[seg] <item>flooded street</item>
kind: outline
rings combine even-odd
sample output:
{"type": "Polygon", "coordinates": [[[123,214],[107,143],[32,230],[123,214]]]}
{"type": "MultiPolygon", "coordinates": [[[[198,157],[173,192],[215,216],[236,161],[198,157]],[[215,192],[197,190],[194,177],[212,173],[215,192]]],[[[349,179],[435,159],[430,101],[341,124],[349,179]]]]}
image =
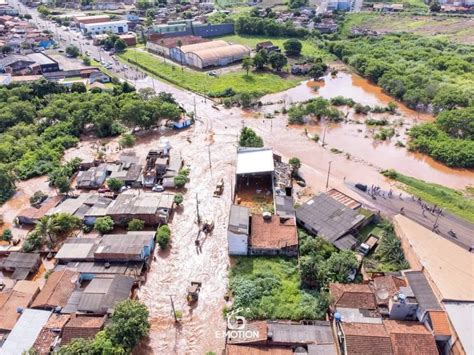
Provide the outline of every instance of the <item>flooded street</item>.
{"type": "MultiPolygon", "coordinates": [[[[256,127],[276,146],[281,142],[292,142],[291,147],[284,144],[282,154],[289,153],[299,156],[304,162],[312,161],[316,164],[320,163],[314,155],[316,151],[324,155],[328,153],[336,159],[335,154],[328,152],[332,147],[342,151],[343,161],[347,164],[346,153],[350,155],[350,159],[380,169],[395,169],[403,174],[455,188],[462,189],[474,182],[474,171],[466,169],[452,169],[423,154],[410,152],[406,148],[396,146],[397,142],[407,144],[408,139],[406,132],[412,125],[425,121],[431,121],[435,118],[428,114],[415,112],[397,101],[397,114],[384,113],[380,114],[369,113],[367,116],[355,113],[346,107],[338,107],[347,115],[346,122],[337,123],[319,122],[298,126],[292,126],[289,130],[299,132],[295,135],[288,132],[286,127],[287,119],[285,115],[276,115],[272,123],[274,130],[265,129],[265,125],[256,127]],[[364,123],[367,118],[381,119],[386,118],[395,130],[395,136],[386,141],[376,140],[372,137],[379,129],[368,126],[364,123]],[[311,134],[317,134],[325,143],[325,149],[313,142],[305,142],[304,128],[311,134]]],[[[288,108],[291,103],[302,102],[318,96],[328,99],[338,96],[350,98],[359,103],[373,106],[377,105],[384,106],[394,99],[383,93],[381,88],[354,74],[339,72],[336,77],[326,76],[319,82],[305,82],[294,88],[281,93],[264,96],[261,100],[264,104],[260,111],[264,113],[272,113],[276,110],[281,110],[284,105],[288,108]],[[318,86],[319,90],[315,91],[313,86],[318,86]]]]}
{"type": "MultiPolygon", "coordinates": [[[[219,353],[224,347],[225,339],[215,334],[226,329],[222,313],[225,304],[224,295],[227,289],[228,262],[226,229],[231,199],[231,183],[235,168],[236,146],[236,134],[214,134],[208,122],[197,122],[194,128],[168,137],[173,150],[178,151],[190,169],[190,181],[187,186],[183,207],[176,211],[171,224],[172,240],[170,251],[155,251],[156,260],[152,264],[146,284],[141,287],[138,296],[148,307],[150,311],[151,332],[148,346],[141,349],[140,353],[169,354],[203,354],[210,350],[219,353]],[[212,219],[215,224],[214,231],[203,241],[201,251],[196,249],[194,241],[198,235],[197,212],[197,202],[201,219],[212,219]],[[202,286],[197,304],[192,308],[188,306],[186,298],[187,288],[192,281],[202,282],[202,286]],[[225,181],[224,193],[219,199],[212,196],[215,185],[221,178],[225,181]],[[184,315],[179,323],[174,322],[170,297],[173,298],[175,309],[184,315]],[[211,171],[208,146],[210,146],[211,171]]],[[[158,139],[151,139],[147,142],[136,144],[137,152],[141,155],[157,143],[158,139]]],[[[218,132],[226,132],[223,126],[218,132]]],[[[202,233],[199,239],[206,237],[202,233]]]]}

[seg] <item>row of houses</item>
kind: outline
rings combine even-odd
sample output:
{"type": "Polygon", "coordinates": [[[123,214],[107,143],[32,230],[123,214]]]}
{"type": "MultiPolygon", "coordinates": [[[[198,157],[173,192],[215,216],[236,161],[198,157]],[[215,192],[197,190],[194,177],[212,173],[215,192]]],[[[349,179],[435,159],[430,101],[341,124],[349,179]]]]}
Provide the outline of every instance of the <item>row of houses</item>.
{"type": "Polygon", "coordinates": [[[76,188],[89,190],[102,188],[107,178],[114,178],[120,180],[127,186],[136,188],[145,187],[153,187],[156,183],[160,183],[166,188],[175,188],[174,179],[179,173],[183,166],[183,161],[179,154],[169,152],[170,146],[165,140],[158,149],[150,151],[147,155],[145,165],[139,164],[139,159],[133,152],[121,154],[118,161],[109,163],[98,163],[98,165],[88,167],[88,169],[79,171],[76,181],[76,188]]]}
{"type": "Polygon", "coordinates": [[[155,246],[155,231],[140,231],[120,234],[109,234],[98,237],[75,237],[66,239],[53,258],[55,263],[43,282],[36,276],[43,273],[41,255],[36,253],[11,252],[0,260],[0,269],[2,276],[2,288],[0,294],[0,354],[20,354],[33,348],[38,354],[49,354],[60,346],[67,344],[74,338],[92,338],[102,329],[117,303],[135,297],[135,290],[145,281],[155,246]]]}

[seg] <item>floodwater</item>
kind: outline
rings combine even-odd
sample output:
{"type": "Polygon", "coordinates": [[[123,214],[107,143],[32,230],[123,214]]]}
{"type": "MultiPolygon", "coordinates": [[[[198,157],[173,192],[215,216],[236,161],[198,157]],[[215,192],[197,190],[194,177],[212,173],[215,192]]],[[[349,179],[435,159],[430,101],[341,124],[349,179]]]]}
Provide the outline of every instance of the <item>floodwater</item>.
{"type": "Polygon", "coordinates": [[[37,191],[41,191],[50,196],[54,196],[56,193],[53,188],[48,186],[47,176],[42,176],[23,181],[16,182],[16,192],[5,204],[0,207],[0,215],[3,215],[5,224],[0,227],[0,234],[5,229],[11,229],[14,237],[24,237],[30,229],[24,228],[19,228],[14,226],[14,221],[19,212],[24,209],[30,207],[29,198],[37,191]]]}
{"type": "MultiPolygon", "coordinates": [[[[224,347],[225,341],[221,334],[226,328],[222,312],[226,304],[224,297],[227,287],[227,277],[229,262],[227,251],[226,226],[231,200],[231,183],[234,172],[236,135],[214,134],[208,122],[199,122],[192,128],[174,135],[167,135],[173,150],[178,151],[190,169],[190,178],[184,198],[183,207],[177,210],[170,225],[172,233],[172,243],[169,251],[155,251],[156,260],[152,263],[147,282],[139,289],[138,298],[148,306],[150,313],[151,330],[148,343],[140,348],[140,353],[169,354],[203,354],[209,351],[220,353],[224,347]],[[201,249],[197,250],[194,242],[199,232],[197,221],[197,203],[201,219],[212,219],[215,224],[214,232],[207,236],[200,234],[201,249]],[[188,306],[186,299],[187,288],[192,281],[201,282],[202,286],[197,304],[192,308],[188,306]],[[211,197],[215,186],[221,178],[225,180],[224,195],[219,198],[211,197]],[[172,313],[171,298],[173,299],[175,309],[183,314],[180,323],[175,323],[172,313]]],[[[135,149],[141,156],[158,143],[160,137],[155,136],[140,139],[135,149]]]]}
{"type": "MultiPolygon", "coordinates": [[[[395,115],[386,113],[380,114],[358,115],[346,107],[339,108],[346,116],[346,121],[336,124],[324,122],[312,122],[303,126],[291,126],[292,130],[300,131],[303,140],[307,140],[302,130],[306,129],[309,134],[318,134],[324,140],[326,149],[336,148],[351,156],[349,159],[361,162],[380,169],[394,169],[410,176],[456,188],[462,189],[474,182],[474,171],[466,169],[452,169],[423,154],[410,152],[405,148],[395,146],[398,141],[404,144],[409,140],[405,132],[413,125],[423,121],[431,121],[435,118],[431,115],[414,111],[397,101],[398,109],[395,115]],[[395,136],[386,141],[374,140],[373,135],[380,128],[370,128],[363,123],[368,118],[386,118],[393,123],[397,123],[394,127],[396,132],[395,136]]],[[[281,93],[263,96],[262,101],[265,105],[261,108],[263,112],[272,112],[292,103],[301,102],[319,96],[329,99],[338,96],[346,97],[365,105],[385,105],[394,100],[389,96],[382,92],[382,89],[355,74],[340,71],[335,77],[328,75],[318,82],[310,81],[281,93]],[[314,90],[314,86],[319,86],[318,92],[314,90]]],[[[281,129],[275,129],[271,134],[271,138],[277,146],[280,142],[286,142],[291,138],[281,129]]],[[[301,148],[298,156],[304,160],[312,159],[314,143],[313,147],[301,148]]],[[[274,127],[285,128],[286,116],[277,116],[272,123],[274,127]]],[[[292,148],[283,144],[283,154],[292,148]]],[[[300,144],[293,139],[292,144],[300,144]]]]}

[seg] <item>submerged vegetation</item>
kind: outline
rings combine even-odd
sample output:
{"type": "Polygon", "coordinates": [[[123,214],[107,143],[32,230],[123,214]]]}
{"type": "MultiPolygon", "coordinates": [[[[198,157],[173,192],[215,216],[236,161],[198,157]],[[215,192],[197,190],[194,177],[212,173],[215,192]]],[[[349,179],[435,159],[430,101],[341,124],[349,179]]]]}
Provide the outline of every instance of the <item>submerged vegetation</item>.
{"type": "Polygon", "coordinates": [[[375,38],[361,37],[333,42],[329,42],[328,47],[331,52],[354,68],[365,77],[382,87],[387,93],[402,101],[408,106],[415,109],[429,109],[439,114],[435,122],[419,125],[410,130],[411,141],[408,148],[427,154],[449,166],[458,167],[474,167],[474,66],[471,47],[452,43],[437,38],[424,38],[408,34],[391,34],[375,38]]]}

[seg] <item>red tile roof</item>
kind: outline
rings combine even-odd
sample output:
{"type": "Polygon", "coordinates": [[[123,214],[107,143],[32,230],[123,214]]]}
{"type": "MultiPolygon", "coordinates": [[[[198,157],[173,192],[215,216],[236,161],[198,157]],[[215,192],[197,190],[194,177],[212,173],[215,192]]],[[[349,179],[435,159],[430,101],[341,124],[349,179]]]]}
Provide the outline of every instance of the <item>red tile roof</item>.
{"type": "Polygon", "coordinates": [[[389,334],[394,352],[397,355],[409,355],[413,354],[422,355],[438,354],[435,340],[433,336],[423,324],[416,322],[412,322],[389,320],[385,320],[383,323],[388,334],[389,334]]]}
{"type": "Polygon", "coordinates": [[[342,323],[342,328],[345,336],[347,352],[349,355],[353,354],[368,355],[392,355],[393,352],[390,338],[382,324],[356,323],[342,323]]]}
{"type": "Polygon", "coordinates": [[[330,294],[333,300],[334,307],[356,308],[361,309],[376,309],[375,297],[372,291],[368,285],[364,284],[350,284],[330,283],[329,288],[330,294]]]}
{"type": "Polygon", "coordinates": [[[75,280],[77,280],[79,273],[66,269],[51,273],[48,278],[45,285],[34,301],[31,307],[34,308],[40,308],[51,309],[58,306],[65,307],[69,298],[76,287],[75,280]]]}
{"type": "Polygon", "coordinates": [[[433,330],[435,336],[450,336],[451,332],[448,319],[446,313],[443,311],[429,311],[428,313],[431,320],[431,322],[433,330]]]}
{"type": "Polygon", "coordinates": [[[271,220],[264,220],[262,215],[252,215],[251,220],[251,227],[250,246],[253,248],[262,248],[277,249],[294,246],[298,246],[298,240],[296,222],[293,218],[282,220],[277,216],[273,215],[271,220]]]}

